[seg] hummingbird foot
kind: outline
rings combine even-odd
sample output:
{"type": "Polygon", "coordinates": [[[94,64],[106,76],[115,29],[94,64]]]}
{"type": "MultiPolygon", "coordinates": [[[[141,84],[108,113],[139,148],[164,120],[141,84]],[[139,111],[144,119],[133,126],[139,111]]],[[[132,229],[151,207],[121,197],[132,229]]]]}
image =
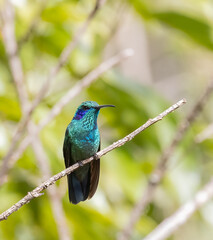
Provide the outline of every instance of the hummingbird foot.
{"type": "Polygon", "coordinates": [[[80,162],[79,160],[78,165],[79,163],[79,167],[83,167],[84,165],[81,160],[80,162]]]}
{"type": "Polygon", "coordinates": [[[94,160],[98,160],[99,158],[98,154],[96,152],[93,157],[94,157],[94,160]]]}

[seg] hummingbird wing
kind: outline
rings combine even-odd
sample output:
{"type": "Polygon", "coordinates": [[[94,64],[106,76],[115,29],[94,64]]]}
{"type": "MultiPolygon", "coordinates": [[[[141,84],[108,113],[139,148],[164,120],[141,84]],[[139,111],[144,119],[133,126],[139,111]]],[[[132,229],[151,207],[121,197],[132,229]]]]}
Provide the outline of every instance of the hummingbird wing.
{"type": "Polygon", "coordinates": [[[71,140],[69,136],[68,131],[66,131],[65,136],[63,147],[63,154],[66,168],[69,168],[67,167],[71,166],[71,161],[72,163],[71,158],[71,140]]]}
{"type": "MultiPolygon", "coordinates": [[[[89,169],[87,165],[86,165],[78,169],[74,172],[70,173],[67,177],[68,181],[68,185],[69,199],[71,203],[76,204],[87,199],[88,197],[89,192],[90,188],[90,166],[89,169]],[[84,177],[79,179],[79,174],[81,175],[82,169],[85,173],[84,177]]],[[[72,165],[76,162],[72,157],[71,151],[72,147],[72,143],[71,138],[68,132],[69,131],[66,131],[64,143],[63,148],[63,152],[65,163],[66,168],[70,167],[72,165]]]]}
{"type": "MultiPolygon", "coordinates": [[[[92,161],[90,164],[90,189],[88,197],[88,199],[92,198],[95,193],[96,192],[99,180],[100,170],[100,159],[99,159],[92,161]]],[[[100,143],[99,146],[98,151],[100,151],[100,143]]]]}
{"type": "MultiPolygon", "coordinates": [[[[72,162],[71,149],[71,141],[68,131],[66,131],[65,136],[63,147],[63,154],[66,168],[70,167],[71,166],[73,161],[72,162]]],[[[69,198],[70,202],[76,202],[74,191],[72,184],[72,179],[71,175],[72,173],[68,175],[67,174],[68,186],[69,198]]]]}

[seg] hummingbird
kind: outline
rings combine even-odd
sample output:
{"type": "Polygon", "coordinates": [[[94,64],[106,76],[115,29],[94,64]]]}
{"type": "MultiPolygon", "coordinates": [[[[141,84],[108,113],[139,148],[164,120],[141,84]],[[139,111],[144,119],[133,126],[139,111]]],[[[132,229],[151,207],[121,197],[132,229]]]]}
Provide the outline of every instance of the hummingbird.
{"type": "MultiPolygon", "coordinates": [[[[99,112],[101,108],[110,107],[116,107],[113,105],[99,105],[93,101],[85,101],[78,107],[76,112],[72,120],[69,124],[66,130],[65,135],[63,147],[63,154],[66,168],[67,168],[79,161],[83,160],[95,155],[100,149],[100,135],[97,124],[97,119],[99,112]]],[[[68,184],[69,200],[71,203],[76,204],[87,199],[92,198],[96,191],[98,185],[100,172],[100,159],[97,159],[77,169],[71,173],[67,176],[68,180],[68,184]]]]}

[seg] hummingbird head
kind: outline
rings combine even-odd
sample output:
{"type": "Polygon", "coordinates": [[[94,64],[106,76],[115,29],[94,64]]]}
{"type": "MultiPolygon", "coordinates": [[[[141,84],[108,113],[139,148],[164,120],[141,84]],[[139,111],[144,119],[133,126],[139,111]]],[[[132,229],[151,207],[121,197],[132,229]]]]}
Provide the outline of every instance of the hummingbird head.
{"type": "Polygon", "coordinates": [[[113,105],[99,105],[94,101],[85,101],[79,106],[74,116],[73,120],[79,120],[83,118],[90,118],[97,119],[97,117],[101,108],[108,107],[116,107],[113,105]]]}

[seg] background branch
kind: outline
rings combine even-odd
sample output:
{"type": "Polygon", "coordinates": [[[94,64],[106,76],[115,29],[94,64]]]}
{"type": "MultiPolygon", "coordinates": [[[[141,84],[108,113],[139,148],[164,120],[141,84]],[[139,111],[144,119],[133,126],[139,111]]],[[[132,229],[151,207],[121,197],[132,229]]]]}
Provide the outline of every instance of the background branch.
{"type": "Polygon", "coordinates": [[[25,112],[27,111],[27,105],[28,105],[26,100],[27,98],[27,92],[25,88],[24,81],[24,77],[20,59],[18,57],[16,54],[17,48],[17,44],[15,40],[15,36],[14,15],[14,9],[10,2],[9,1],[5,1],[4,8],[2,12],[1,11],[3,21],[3,25],[2,30],[3,40],[6,52],[8,57],[11,73],[16,86],[16,88],[21,105],[25,112]]]}
{"type": "Polygon", "coordinates": [[[188,220],[196,210],[197,210],[209,201],[213,196],[213,179],[211,179],[210,182],[205,185],[204,188],[197,193],[194,198],[182,206],[171,216],[167,218],[160,224],[146,237],[142,240],[161,240],[166,239],[188,220]]]}
{"type": "Polygon", "coordinates": [[[94,17],[101,6],[104,4],[105,0],[96,0],[96,2],[95,6],[89,15],[87,19],[83,25],[79,30],[74,37],[74,38],[63,50],[56,65],[50,71],[44,84],[39,92],[38,96],[36,97],[31,106],[31,110],[30,108],[29,113],[30,115],[35,108],[41,101],[45,95],[49,88],[49,85],[53,78],[57,75],[60,70],[65,64],[67,62],[68,58],[79,42],[83,34],[84,34],[88,27],[91,21],[94,17]]]}
{"type": "Polygon", "coordinates": [[[177,146],[181,141],[185,135],[185,134],[197,117],[202,111],[213,90],[213,80],[207,87],[202,95],[190,112],[186,118],[180,125],[173,140],[170,145],[163,153],[155,170],[151,175],[146,188],[142,195],[141,199],[137,202],[132,211],[129,218],[127,225],[123,229],[118,236],[118,240],[128,240],[133,231],[136,224],[139,220],[144,211],[147,206],[151,201],[153,197],[155,190],[160,183],[167,169],[167,165],[171,156],[172,156],[177,146]]]}
{"type": "MultiPolygon", "coordinates": [[[[75,86],[68,91],[59,101],[59,102],[55,104],[55,105],[47,116],[41,123],[40,122],[36,132],[38,135],[40,131],[49,121],[50,121],[58,114],[62,111],[63,107],[67,104],[76,96],[86,87],[88,86],[102,74],[123,60],[133,55],[133,50],[131,49],[125,49],[118,54],[100,64],[99,66],[87,75],[81,80],[75,84],[75,86]]],[[[24,139],[20,144],[18,148],[5,157],[2,161],[2,165],[0,171],[0,187],[6,180],[6,178],[9,170],[20,157],[21,155],[29,144],[30,144],[34,137],[34,135],[29,135],[24,138],[24,139]]]]}
{"type": "MultiPolygon", "coordinates": [[[[4,27],[5,39],[4,44],[7,51],[8,58],[12,75],[18,94],[21,104],[21,109],[24,116],[27,112],[28,105],[29,103],[27,93],[24,87],[24,77],[23,70],[20,58],[17,54],[17,44],[15,36],[15,31],[14,18],[15,16],[13,7],[10,3],[6,3],[4,13],[6,14],[4,18],[4,27]]],[[[47,190],[50,197],[50,201],[52,208],[54,218],[57,227],[60,240],[70,240],[68,228],[66,224],[65,217],[60,197],[60,194],[57,193],[57,187],[53,185],[53,188],[47,190]]],[[[42,173],[42,178],[45,179],[51,177],[51,172],[47,156],[43,148],[38,135],[36,135],[32,142],[32,147],[37,159],[38,165],[42,173]]],[[[29,134],[33,133],[36,127],[33,122],[29,119],[28,130],[29,134]]]]}
{"type": "MultiPolygon", "coordinates": [[[[22,118],[19,123],[16,131],[11,142],[11,144],[7,154],[5,156],[2,161],[2,166],[3,170],[0,171],[0,178],[1,176],[1,172],[7,171],[8,167],[8,163],[9,159],[13,157],[14,153],[17,143],[23,134],[25,130],[25,128],[29,121],[30,117],[34,110],[37,106],[42,100],[48,90],[49,85],[52,80],[58,73],[65,64],[67,62],[68,58],[79,42],[83,34],[84,34],[93,18],[94,18],[97,12],[103,4],[104,4],[105,0],[97,0],[95,5],[84,24],[78,31],[73,38],[69,43],[63,50],[56,65],[50,70],[46,80],[43,86],[27,111],[25,111],[25,115],[22,118]]],[[[11,48],[5,49],[8,51],[9,55],[13,56],[17,51],[17,44],[13,45],[9,44],[11,48]]],[[[5,24],[7,28],[11,33],[12,29],[11,22],[14,19],[9,19],[9,22],[5,24]]],[[[21,71],[17,77],[15,77],[16,81],[23,77],[23,73],[20,77],[21,71]]],[[[0,180],[0,186],[5,181],[5,177],[0,180]]],[[[21,98],[25,93],[27,91],[21,91],[24,93],[20,93],[21,98]]],[[[15,62],[13,70],[19,64],[15,62]]],[[[13,57],[12,60],[17,62],[17,59],[13,57]]],[[[4,13],[4,10],[2,13],[3,15],[7,14],[7,11],[4,13]]],[[[7,31],[5,34],[7,38],[7,31]]],[[[4,40],[7,41],[8,39],[4,40]]]]}
{"type": "MultiPolygon", "coordinates": [[[[55,175],[30,192],[23,198],[22,199],[0,215],[0,221],[4,220],[14,212],[21,208],[24,205],[28,203],[34,198],[38,197],[42,195],[41,192],[48,187],[56,182],[56,181],[69,174],[78,168],[94,160],[94,156],[91,157],[85,160],[79,162],[66,169],[55,175]]],[[[96,157],[99,158],[116,148],[120,147],[126,143],[130,141],[138,134],[143,131],[150,126],[159,121],[163,119],[165,116],[174,111],[183,105],[186,101],[187,100],[183,99],[178,102],[167,109],[156,117],[152,119],[150,119],[144,124],[140,127],[128,135],[121,139],[104,149],[100,151],[96,154],[96,157]]]]}

